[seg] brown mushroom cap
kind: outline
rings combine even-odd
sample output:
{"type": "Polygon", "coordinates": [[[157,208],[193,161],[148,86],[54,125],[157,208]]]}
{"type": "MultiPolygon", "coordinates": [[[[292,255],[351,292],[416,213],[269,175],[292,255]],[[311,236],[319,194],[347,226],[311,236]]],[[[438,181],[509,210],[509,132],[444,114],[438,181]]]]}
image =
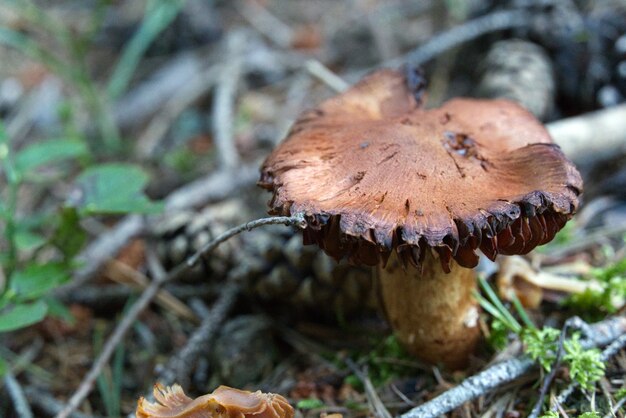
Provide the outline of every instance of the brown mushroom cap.
{"type": "Polygon", "coordinates": [[[581,177],[573,165],[552,141],[546,129],[528,112],[516,104],[503,100],[454,99],[435,109],[423,110],[407,86],[405,77],[400,71],[382,70],[369,76],[344,93],[328,100],[299,117],[285,141],[263,163],[260,185],[272,191],[271,213],[285,215],[304,214],[306,218],[305,243],[315,243],[336,259],[348,257],[352,262],[373,265],[386,261],[392,250],[396,249],[401,260],[419,266],[429,246],[438,253],[445,271],[452,257],[463,267],[473,267],[478,263],[477,248],[492,259],[498,254],[523,254],[551,240],[576,210],[582,187],[581,177]]]}

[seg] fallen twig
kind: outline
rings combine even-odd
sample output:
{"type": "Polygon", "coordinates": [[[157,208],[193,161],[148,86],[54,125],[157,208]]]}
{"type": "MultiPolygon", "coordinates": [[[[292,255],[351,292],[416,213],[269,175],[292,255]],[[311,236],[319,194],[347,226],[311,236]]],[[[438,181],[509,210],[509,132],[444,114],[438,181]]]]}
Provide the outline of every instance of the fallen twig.
{"type": "Polygon", "coordinates": [[[325,66],[317,60],[307,60],[305,64],[305,68],[309,73],[322,81],[329,87],[336,92],[341,93],[348,89],[350,85],[340,77],[330,70],[325,66]]]}
{"type": "MultiPolygon", "coordinates": [[[[58,413],[63,409],[63,404],[61,403],[50,394],[35,386],[29,386],[24,389],[27,399],[37,408],[43,410],[48,415],[53,415],[58,413]]],[[[88,415],[78,412],[74,412],[69,416],[72,418],[100,418],[100,415],[88,415]]]]}
{"type": "Polygon", "coordinates": [[[114,105],[114,118],[120,129],[127,129],[133,126],[140,126],[153,114],[159,110],[161,106],[187,84],[190,79],[203,71],[205,58],[195,53],[183,53],[176,56],[156,71],[148,78],[139,84],[114,105]]]}
{"type": "Polygon", "coordinates": [[[617,106],[550,123],[547,128],[567,156],[576,162],[587,165],[614,155],[626,149],[626,103],[617,106]]]}
{"type": "Polygon", "coordinates": [[[19,417],[24,418],[33,418],[33,414],[32,411],[21,386],[11,371],[6,371],[4,378],[5,385],[13,403],[15,411],[19,417]]]}
{"type": "MultiPolygon", "coordinates": [[[[529,13],[521,10],[511,10],[507,11],[499,11],[480,17],[448,30],[435,36],[412,52],[406,55],[401,61],[415,67],[421,66],[435,57],[454,47],[488,33],[518,27],[528,26],[531,21],[529,13]]],[[[396,65],[401,63],[398,59],[391,62],[396,65]]]]}
{"type": "Polygon", "coordinates": [[[93,389],[96,380],[104,367],[109,361],[115,349],[140,314],[146,309],[157,294],[164,283],[178,279],[185,274],[199,262],[201,258],[207,255],[219,245],[230,238],[242,232],[247,231],[263,226],[280,224],[303,227],[305,222],[302,214],[290,217],[282,217],[264,218],[245,223],[226,231],[205,245],[201,249],[171,271],[167,275],[155,277],[148,287],[144,290],[139,299],[133,304],[104,345],[102,351],[81,383],[79,387],[69,400],[64,409],[55,418],[68,418],[71,413],[76,410],[93,389]]]}
{"type": "Polygon", "coordinates": [[[271,13],[264,7],[255,0],[242,0],[235,3],[238,12],[257,30],[281,48],[287,48],[291,45],[293,37],[293,30],[286,24],[271,13]]]}
{"type": "Polygon", "coordinates": [[[222,289],[219,297],[212,307],[208,315],[203,317],[200,327],[196,329],[183,348],[179,351],[177,355],[171,358],[161,374],[159,381],[166,386],[175,382],[179,384],[183,387],[187,387],[188,383],[190,370],[193,368],[198,357],[201,353],[211,346],[211,342],[215,336],[226,315],[236,300],[236,297],[240,289],[240,285],[235,278],[231,277],[222,289]]]}
{"type": "MultiPolygon", "coordinates": [[[[465,380],[459,385],[438,396],[430,401],[410,410],[401,416],[401,418],[434,418],[449,412],[505,383],[513,380],[527,373],[535,364],[529,357],[523,357],[511,359],[497,364],[465,380]]],[[[620,317],[614,317],[590,326],[587,336],[581,343],[586,348],[605,345],[618,340],[626,339],[626,318],[620,317]]]]}
{"type": "Polygon", "coordinates": [[[163,138],[180,114],[192,104],[208,93],[215,83],[216,79],[216,69],[212,67],[202,71],[191,79],[165,103],[163,108],[150,122],[137,141],[137,152],[139,156],[146,157],[152,156],[163,138]]]}
{"type": "Polygon", "coordinates": [[[235,30],[227,36],[225,44],[226,48],[226,58],[221,66],[213,101],[212,124],[214,136],[214,141],[217,152],[220,167],[231,170],[238,166],[239,156],[235,146],[233,135],[235,98],[238,84],[242,71],[242,57],[246,41],[246,34],[240,30],[235,30]]]}
{"type": "Polygon", "coordinates": [[[362,371],[350,358],[346,359],[346,363],[355,375],[360,379],[364,386],[366,394],[371,410],[375,411],[375,416],[378,418],[392,418],[392,416],[380,399],[373,385],[366,372],[362,371]]]}

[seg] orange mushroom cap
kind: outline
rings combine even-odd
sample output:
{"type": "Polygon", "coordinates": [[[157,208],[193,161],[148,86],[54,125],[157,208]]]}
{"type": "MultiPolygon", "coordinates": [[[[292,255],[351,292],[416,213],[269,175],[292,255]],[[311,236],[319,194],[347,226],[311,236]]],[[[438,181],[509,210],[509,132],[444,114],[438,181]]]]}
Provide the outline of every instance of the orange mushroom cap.
{"type": "Polygon", "coordinates": [[[438,253],[445,271],[453,257],[463,267],[473,267],[478,263],[477,248],[493,260],[497,254],[523,254],[551,240],[576,210],[582,187],[581,175],[551,139],[546,129],[527,111],[515,103],[504,100],[453,99],[434,109],[424,109],[401,71],[381,70],[367,77],[346,92],[330,99],[301,115],[285,140],[264,162],[259,185],[273,192],[270,213],[284,215],[304,214],[307,222],[304,237],[305,243],[315,243],[336,259],[347,257],[351,262],[373,266],[386,260],[394,249],[403,262],[419,266],[429,248],[438,253]]]}
{"type": "Polygon", "coordinates": [[[267,393],[245,391],[224,386],[220,386],[212,393],[193,399],[188,397],[179,385],[168,387],[157,384],[154,388],[154,396],[157,402],[153,403],[149,402],[143,397],[139,399],[136,414],[137,418],[294,418],[294,409],[282,395],[267,393]]]}

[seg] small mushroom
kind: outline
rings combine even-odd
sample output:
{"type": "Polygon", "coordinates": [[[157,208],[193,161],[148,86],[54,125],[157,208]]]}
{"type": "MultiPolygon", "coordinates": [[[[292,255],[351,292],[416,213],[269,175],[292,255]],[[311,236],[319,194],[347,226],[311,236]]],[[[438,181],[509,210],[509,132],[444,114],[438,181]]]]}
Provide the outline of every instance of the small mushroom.
{"type": "Polygon", "coordinates": [[[509,301],[513,293],[520,301],[524,307],[531,308],[535,308],[539,306],[543,298],[543,291],[547,290],[572,294],[583,293],[589,290],[599,292],[603,290],[602,285],[596,280],[580,280],[559,275],[545,271],[537,271],[533,269],[529,262],[523,258],[518,256],[511,256],[501,261],[499,270],[496,276],[496,281],[499,291],[501,297],[509,301]]]}
{"type": "Polygon", "coordinates": [[[187,396],[178,384],[168,387],[157,384],[154,388],[154,396],[157,402],[153,403],[149,402],[143,397],[139,399],[136,414],[137,418],[194,418],[198,417],[215,418],[294,418],[294,409],[285,398],[278,394],[245,391],[224,386],[220,386],[212,393],[192,399],[187,396]]]}
{"type": "Polygon", "coordinates": [[[269,213],[280,215],[304,214],[307,224],[304,233],[304,244],[317,244],[335,259],[347,258],[354,263],[378,267],[378,275],[385,312],[399,340],[413,353],[424,360],[457,368],[465,364],[479,337],[478,308],[472,294],[476,284],[473,268],[478,264],[478,249],[493,261],[497,254],[525,254],[537,246],[549,242],[576,210],[582,187],[581,177],[573,165],[552,141],[545,128],[527,110],[507,100],[453,99],[434,109],[424,110],[421,101],[423,93],[413,74],[392,70],[381,70],[367,77],[344,93],[330,99],[300,116],[284,141],[264,162],[259,185],[273,191],[269,213]]]}

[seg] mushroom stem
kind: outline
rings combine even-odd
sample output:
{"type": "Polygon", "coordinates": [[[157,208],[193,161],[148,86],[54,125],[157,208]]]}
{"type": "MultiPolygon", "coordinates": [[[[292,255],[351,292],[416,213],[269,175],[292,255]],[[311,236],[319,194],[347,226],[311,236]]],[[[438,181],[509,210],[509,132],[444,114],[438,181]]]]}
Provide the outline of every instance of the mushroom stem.
{"type": "Polygon", "coordinates": [[[410,266],[404,269],[395,255],[391,257],[385,268],[379,267],[378,274],[384,308],[388,319],[397,337],[409,352],[424,361],[435,364],[439,363],[451,369],[466,367],[470,354],[474,351],[480,335],[478,323],[478,307],[472,293],[476,286],[475,272],[471,269],[461,267],[454,260],[450,262],[450,273],[446,275],[441,266],[440,260],[427,252],[423,262],[421,271],[410,266]]]}

